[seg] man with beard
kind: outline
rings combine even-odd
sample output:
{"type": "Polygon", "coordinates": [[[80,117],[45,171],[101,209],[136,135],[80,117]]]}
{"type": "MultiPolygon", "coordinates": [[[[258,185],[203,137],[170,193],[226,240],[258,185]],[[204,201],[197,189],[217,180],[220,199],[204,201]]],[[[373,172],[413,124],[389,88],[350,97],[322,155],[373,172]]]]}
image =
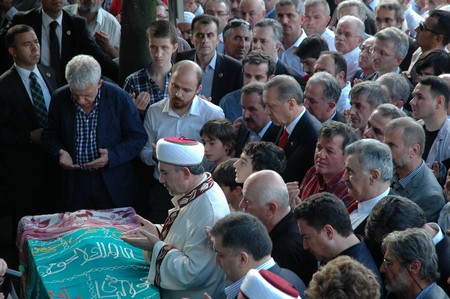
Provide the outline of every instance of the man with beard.
{"type": "Polygon", "coordinates": [[[438,218],[440,210],[444,206],[445,202],[441,187],[431,169],[427,167],[425,162],[422,158],[425,144],[425,135],[424,130],[420,124],[408,117],[404,117],[389,121],[385,129],[384,141],[391,149],[395,171],[392,187],[396,194],[406,197],[416,203],[423,209],[426,214],[428,222],[436,222],[438,218]]]}
{"type": "Polygon", "coordinates": [[[436,251],[431,237],[425,230],[418,228],[413,228],[402,231],[394,231],[385,237],[382,244],[382,248],[384,255],[384,261],[380,267],[380,271],[385,274],[386,289],[391,292],[406,299],[421,298],[445,299],[449,298],[442,289],[435,282],[439,276],[436,251]]]}
{"type": "Polygon", "coordinates": [[[77,4],[69,5],[64,7],[64,10],[71,14],[80,16],[86,19],[89,30],[98,44],[104,52],[113,58],[119,57],[120,37],[121,25],[113,15],[106,11],[101,7],[103,0],[79,0],[77,4]]]}
{"type": "MultiPolygon", "coordinates": [[[[196,95],[201,88],[202,72],[201,68],[194,62],[186,60],[176,63],[173,67],[168,89],[169,97],[150,106],[146,114],[144,121],[144,127],[149,137],[146,144],[140,154],[141,160],[146,164],[150,166],[156,165],[157,161],[154,157],[154,149],[156,141],[167,136],[182,136],[200,141],[200,130],[207,121],[214,118],[220,118],[224,117],[222,109],[212,103],[203,100],[196,95]]],[[[158,223],[162,223],[167,216],[167,211],[173,207],[169,200],[170,196],[162,184],[157,181],[160,175],[159,170],[155,167],[154,174],[155,182],[151,192],[150,206],[151,210],[149,218],[152,222],[158,223]]]]}

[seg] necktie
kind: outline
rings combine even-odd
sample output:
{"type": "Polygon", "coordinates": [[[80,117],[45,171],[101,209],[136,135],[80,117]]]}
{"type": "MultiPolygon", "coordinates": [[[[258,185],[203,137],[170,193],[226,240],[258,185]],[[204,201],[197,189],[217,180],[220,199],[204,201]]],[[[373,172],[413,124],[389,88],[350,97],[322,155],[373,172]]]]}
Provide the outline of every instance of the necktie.
{"type": "Polygon", "coordinates": [[[54,21],[50,23],[50,31],[49,35],[50,47],[50,61],[51,65],[56,71],[58,75],[61,74],[60,52],[60,50],[58,38],[56,33],[56,29],[58,25],[57,21],[54,21]]]}
{"type": "Polygon", "coordinates": [[[38,83],[36,74],[32,71],[30,74],[30,88],[33,102],[36,113],[39,123],[41,127],[45,127],[47,124],[47,110],[45,104],[43,93],[42,89],[39,83],[38,83]]]}
{"type": "Polygon", "coordinates": [[[278,145],[280,148],[284,148],[288,139],[288,135],[289,136],[287,131],[285,127],[283,130],[283,132],[278,141],[278,145]]]}

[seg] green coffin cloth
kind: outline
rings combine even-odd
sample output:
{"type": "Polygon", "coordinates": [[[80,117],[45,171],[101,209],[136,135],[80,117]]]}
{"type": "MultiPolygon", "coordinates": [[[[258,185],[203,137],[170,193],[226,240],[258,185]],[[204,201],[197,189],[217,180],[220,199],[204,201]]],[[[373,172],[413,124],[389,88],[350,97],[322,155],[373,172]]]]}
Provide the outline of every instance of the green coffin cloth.
{"type": "Polygon", "coordinates": [[[120,240],[121,230],[111,227],[90,227],[76,230],[49,241],[44,241],[28,239],[29,252],[28,261],[29,268],[26,279],[26,298],[64,298],[68,299],[103,298],[160,298],[158,290],[155,286],[148,284],[146,280],[149,268],[142,255],[142,250],[127,244],[120,240]]]}

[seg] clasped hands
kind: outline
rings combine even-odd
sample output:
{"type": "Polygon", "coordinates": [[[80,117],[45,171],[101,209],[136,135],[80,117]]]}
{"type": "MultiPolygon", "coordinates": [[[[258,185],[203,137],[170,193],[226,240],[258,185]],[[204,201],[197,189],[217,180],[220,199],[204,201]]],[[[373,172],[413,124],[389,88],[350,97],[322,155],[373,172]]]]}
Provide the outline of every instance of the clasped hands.
{"type": "Polygon", "coordinates": [[[125,242],[131,245],[144,250],[148,251],[152,251],[155,244],[160,240],[158,236],[159,234],[157,229],[155,225],[149,221],[138,215],[136,215],[134,219],[141,224],[141,227],[125,232],[121,235],[121,239],[125,242]]]}

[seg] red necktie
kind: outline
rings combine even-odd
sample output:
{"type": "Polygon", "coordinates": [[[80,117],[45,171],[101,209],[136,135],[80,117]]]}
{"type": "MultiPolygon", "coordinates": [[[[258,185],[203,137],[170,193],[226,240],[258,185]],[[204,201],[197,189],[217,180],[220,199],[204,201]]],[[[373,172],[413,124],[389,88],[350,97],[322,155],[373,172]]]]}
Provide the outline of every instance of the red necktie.
{"type": "Polygon", "coordinates": [[[351,214],[352,212],[358,208],[358,201],[354,200],[356,201],[354,201],[348,206],[347,207],[348,213],[351,214]]]}
{"type": "Polygon", "coordinates": [[[288,139],[289,135],[285,127],[283,130],[283,132],[278,141],[278,145],[280,148],[284,148],[288,139]]]}

